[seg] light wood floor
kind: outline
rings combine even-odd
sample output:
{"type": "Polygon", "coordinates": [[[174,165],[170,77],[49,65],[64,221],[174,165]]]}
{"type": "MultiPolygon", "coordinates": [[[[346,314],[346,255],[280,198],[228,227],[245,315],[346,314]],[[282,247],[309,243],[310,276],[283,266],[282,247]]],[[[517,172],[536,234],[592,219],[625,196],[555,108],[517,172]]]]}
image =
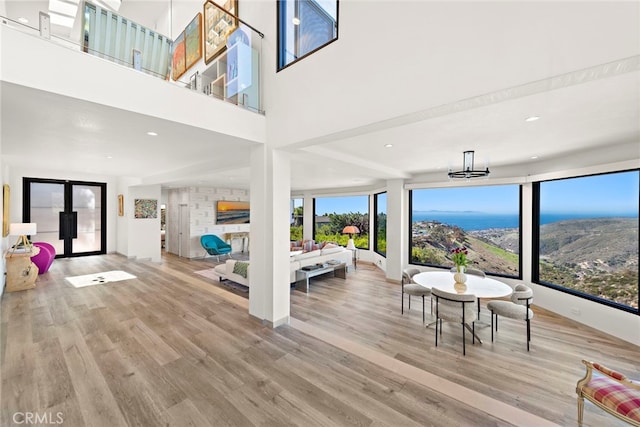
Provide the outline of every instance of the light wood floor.
{"type": "MultiPolygon", "coordinates": [[[[463,358],[460,326],[445,325],[442,341],[436,349],[433,329],[422,327],[420,299],[413,299],[411,312],[400,315],[400,286],[385,282],[383,275],[376,267],[363,263],[347,279],[327,278],[312,279],[311,293],[291,292],[291,324],[271,330],[248,316],[248,299],[192,272],[212,266],[206,261],[165,256],[163,264],[129,261],[117,254],[55,261],[50,271],[39,278],[37,289],[5,294],[1,302],[0,357],[1,395],[1,426],[16,425],[16,412],[46,414],[54,420],[59,412],[66,426],[156,426],[291,425],[434,426],[577,425],[575,383],[584,374],[580,359],[593,359],[640,379],[640,348],[535,307],[531,352],[526,352],[524,323],[503,319],[494,344],[488,328],[477,331],[485,343],[473,345],[467,341],[467,356],[463,358]],[[124,270],[138,279],[74,289],[63,278],[112,270],[124,270]]],[[[613,426],[624,425],[586,403],[585,426],[613,426]]]]}

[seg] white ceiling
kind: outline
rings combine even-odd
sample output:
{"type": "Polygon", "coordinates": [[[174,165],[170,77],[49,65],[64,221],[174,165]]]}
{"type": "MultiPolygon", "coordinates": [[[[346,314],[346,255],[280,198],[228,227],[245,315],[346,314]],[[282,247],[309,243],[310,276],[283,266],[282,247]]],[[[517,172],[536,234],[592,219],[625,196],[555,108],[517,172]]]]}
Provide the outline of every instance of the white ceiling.
{"type": "MultiPolygon", "coordinates": [[[[441,172],[444,180],[447,168],[461,169],[463,150],[473,149],[476,153],[476,166],[483,167],[487,164],[493,172],[514,165],[530,164],[559,158],[583,151],[609,147],[619,160],[640,157],[640,59],[633,57],[607,65],[592,63],[593,68],[522,85],[515,88],[506,87],[489,94],[469,91],[471,97],[428,110],[421,111],[306,141],[299,141],[288,146],[292,153],[292,190],[382,186],[386,179],[411,177],[441,172]],[[531,115],[541,116],[538,121],[524,122],[531,115]]],[[[24,161],[24,152],[30,152],[30,165],[119,176],[139,176],[149,183],[160,183],[166,186],[204,185],[248,188],[249,176],[248,155],[251,144],[204,130],[35,90],[2,83],[2,155],[7,163],[24,161]],[[160,133],[157,137],[146,136],[148,129],[160,133]]],[[[11,20],[26,14],[26,3],[35,10],[41,2],[8,3],[6,13],[11,20]]],[[[130,18],[142,23],[144,19],[131,4],[128,13],[130,18]]],[[[454,75],[440,83],[445,86],[456,84],[454,75]]],[[[123,1],[122,11],[127,11],[127,0],[123,1]]]]}

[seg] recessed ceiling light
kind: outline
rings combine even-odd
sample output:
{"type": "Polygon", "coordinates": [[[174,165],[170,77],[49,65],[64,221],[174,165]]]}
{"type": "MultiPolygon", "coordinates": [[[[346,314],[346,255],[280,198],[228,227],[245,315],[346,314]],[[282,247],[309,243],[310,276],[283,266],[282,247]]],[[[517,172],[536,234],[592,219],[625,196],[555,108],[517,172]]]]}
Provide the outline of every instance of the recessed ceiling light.
{"type": "Polygon", "coordinates": [[[385,144],[384,146],[385,148],[389,148],[393,147],[393,144],[385,144]]]}
{"type": "Polygon", "coordinates": [[[157,136],[158,134],[156,132],[150,131],[146,133],[148,134],[146,135],[153,136],[157,136]]]}
{"type": "Polygon", "coordinates": [[[292,18],[292,21],[293,25],[299,25],[300,23],[300,19],[296,17],[292,18]]]}
{"type": "Polygon", "coordinates": [[[109,156],[111,155],[105,157],[108,159],[112,159],[113,157],[114,156],[109,156]]]}
{"type": "Polygon", "coordinates": [[[530,116],[525,119],[526,122],[531,122],[539,120],[541,118],[538,116],[530,116]]]}
{"type": "Polygon", "coordinates": [[[30,21],[28,19],[23,17],[19,17],[18,20],[21,23],[26,24],[30,21]]]}
{"type": "Polygon", "coordinates": [[[529,158],[533,159],[537,159],[539,157],[537,156],[532,156],[529,158]]]}

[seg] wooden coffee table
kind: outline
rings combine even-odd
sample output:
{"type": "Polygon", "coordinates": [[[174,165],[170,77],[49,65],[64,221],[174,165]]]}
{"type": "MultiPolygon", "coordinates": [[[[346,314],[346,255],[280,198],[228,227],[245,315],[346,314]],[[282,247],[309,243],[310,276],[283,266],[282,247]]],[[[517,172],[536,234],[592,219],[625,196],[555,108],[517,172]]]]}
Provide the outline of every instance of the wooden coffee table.
{"type": "Polygon", "coordinates": [[[301,270],[303,269],[296,270],[296,289],[308,293],[309,291],[309,286],[310,278],[333,272],[335,277],[346,279],[346,275],[347,267],[346,262],[332,265],[330,264],[323,267],[312,270],[301,270]]]}

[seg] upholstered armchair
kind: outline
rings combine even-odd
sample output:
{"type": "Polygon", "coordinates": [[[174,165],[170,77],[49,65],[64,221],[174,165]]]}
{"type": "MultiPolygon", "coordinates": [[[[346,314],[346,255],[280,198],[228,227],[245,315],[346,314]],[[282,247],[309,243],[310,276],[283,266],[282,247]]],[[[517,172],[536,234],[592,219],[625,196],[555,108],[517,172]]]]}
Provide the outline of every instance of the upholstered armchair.
{"type": "Polygon", "coordinates": [[[32,257],[31,256],[31,260],[38,268],[38,274],[43,274],[47,272],[52,264],[55,258],[56,252],[54,246],[49,243],[45,242],[33,242],[33,246],[38,247],[40,250],[38,254],[32,257]]]}
{"type": "Polygon", "coordinates": [[[202,235],[200,241],[202,246],[206,251],[209,255],[216,256],[218,262],[220,261],[219,256],[225,254],[231,259],[231,255],[232,247],[217,236],[215,235],[210,234],[206,235],[202,235]]]}
{"type": "Polygon", "coordinates": [[[597,363],[581,360],[586,367],[585,377],[578,381],[576,388],[578,411],[578,425],[582,427],[585,398],[608,413],[634,426],[640,427],[640,382],[629,380],[622,374],[597,363]]]}

